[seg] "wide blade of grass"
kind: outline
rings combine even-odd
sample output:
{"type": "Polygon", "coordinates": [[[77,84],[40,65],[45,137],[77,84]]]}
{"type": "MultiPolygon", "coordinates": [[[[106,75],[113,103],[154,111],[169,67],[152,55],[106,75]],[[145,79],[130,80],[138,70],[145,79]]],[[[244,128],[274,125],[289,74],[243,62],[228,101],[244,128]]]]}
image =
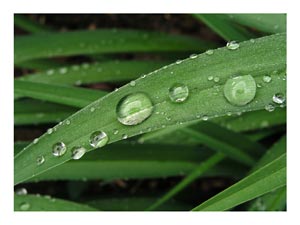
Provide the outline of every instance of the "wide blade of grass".
{"type": "Polygon", "coordinates": [[[193,16],[198,19],[202,21],[204,23],[214,31],[225,40],[228,41],[234,40],[239,41],[245,41],[251,39],[249,38],[254,38],[254,35],[249,32],[243,28],[239,26],[238,26],[231,21],[230,20],[227,15],[217,14],[194,14],[193,16]]]}
{"type": "Polygon", "coordinates": [[[286,32],[286,14],[228,14],[229,18],[238,23],[244,25],[248,26],[252,28],[255,28],[261,31],[269,33],[275,33],[286,32]]]}
{"type": "Polygon", "coordinates": [[[156,209],[161,205],[166,202],[179,192],[182,190],[191,183],[198,177],[204,173],[212,167],[223,159],[224,159],[224,155],[221,153],[217,153],[199,165],[194,171],[185,178],[173,188],[160,198],[148,207],[147,208],[146,210],[151,211],[156,209]]]}
{"type": "Polygon", "coordinates": [[[29,99],[21,99],[14,102],[14,125],[18,126],[19,125],[28,125],[32,124],[34,125],[48,123],[57,123],[64,119],[68,117],[77,111],[77,108],[69,107],[64,105],[56,104],[29,99]]]}
{"type": "Polygon", "coordinates": [[[14,195],[14,211],[96,211],[98,210],[90,206],[73,202],[55,198],[51,198],[46,196],[30,195],[14,195]]]}
{"type": "Polygon", "coordinates": [[[84,63],[80,65],[65,66],[60,68],[54,69],[53,68],[39,73],[23,76],[17,79],[20,80],[38,82],[44,83],[67,84],[75,85],[80,84],[87,84],[101,82],[107,82],[126,81],[137,78],[143,74],[148,73],[161,67],[167,64],[168,61],[123,61],[115,60],[106,62],[89,64],[88,63],[84,63]]]}
{"type": "Polygon", "coordinates": [[[15,63],[27,60],[52,57],[77,55],[101,53],[115,53],[138,52],[164,52],[169,51],[173,52],[188,51],[196,51],[205,50],[209,48],[215,47],[215,44],[190,37],[155,32],[134,30],[110,29],[101,29],[103,30],[91,31],[79,31],[60,33],[53,33],[30,35],[15,38],[14,47],[15,52],[14,57],[15,63]]]}
{"type": "Polygon", "coordinates": [[[95,131],[100,130],[105,132],[109,138],[109,144],[127,137],[133,136],[176,124],[197,120],[199,115],[205,116],[209,118],[223,116],[230,112],[235,113],[243,111],[252,111],[262,109],[271,102],[274,94],[278,92],[285,93],[286,89],[286,80],[281,78],[281,73],[271,74],[272,82],[266,84],[261,88],[257,90],[255,100],[244,106],[235,106],[228,102],[223,95],[223,86],[227,79],[236,74],[251,74],[258,83],[263,77],[275,70],[284,71],[286,67],[286,51],[285,34],[280,34],[257,39],[253,42],[246,42],[240,43],[240,47],[235,51],[230,50],[225,47],[215,50],[213,55],[202,54],[185,60],[180,63],[175,63],[149,74],[136,80],[134,86],[127,84],[116,91],[92,103],[67,119],[68,123],[64,122],[55,127],[55,132],[40,137],[38,143],[32,143],[23,151],[15,157],[15,180],[16,184],[46,171],[71,159],[72,151],[68,151],[61,157],[52,157],[52,147],[55,143],[63,141],[69,150],[76,146],[84,146],[88,151],[93,150],[89,143],[90,135],[95,131]],[[125,126],[118,121],[116,113],[117,104],[126,95],[140,92],[146,93],[154,106],[153,114],[141,124],[134,126],[125,126]],[[175,83],[183,83],[189,86],[190,93],[189,98],[181,104],[176,104],[170,101],[168,94],[169,89],[175,83]],[[208,80],[206,76],[219,75],[219,85],[216,93],[215,83],[208,80]],[[42,154],[47,159],[44,164],[37,166],[34,160],[42,154]],[[113,133],[118,130],[117,134],[113,133]]]}
{"type": "Polygon", "coordinates": [[[14,25],[22,29],[31,33],[37,33],[46,32],[50,32],[51,30],[50,28],[36,22],[23,15],[18,14],[14,14],[14,25]]]}
{"type": "Polygon", "coordinates": [[[258,170],[243,179],[225,190],[206,201],[193,209],[193,211],[221,211],[228,210],[242,203],[246,202],[269,192],[286,185],[286,153],[258,170]]]}
{"type": "Polygon", "coordinates": [[[73,87],[68,86],[39,83],[26,81],[14,80],[14,92],[18,97],[29,97],[41,100],[44,100],[65,105],[82,108],[83,107],[98,99],[106,94],[106,92],[97,90],[93,90],[85,88],[73,87]]]}

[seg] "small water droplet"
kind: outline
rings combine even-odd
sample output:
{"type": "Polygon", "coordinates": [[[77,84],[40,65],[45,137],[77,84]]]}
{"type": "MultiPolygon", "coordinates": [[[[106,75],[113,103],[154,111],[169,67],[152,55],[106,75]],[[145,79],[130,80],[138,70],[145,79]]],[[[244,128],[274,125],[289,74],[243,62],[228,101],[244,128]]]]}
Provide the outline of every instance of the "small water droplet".
{"type": "Polygon", "coordinates": [[[20,205],[20,209],[21,211],[25,211],[29,210],[31,206],[30,205],[28,202],[22,202],[20,205]]]}
{"type": "Polygon", "coordinates": [[[87,69],[91,66],[87,63],[83,63],[82,66],[83,69],[87,69]]]}
{"type": "Polygon", "coordinates": [[[215,50],[210,49],[206,51],[205,54],[208,55],[213,55],[214,51],[215,50]]]}
{"type": "Polygon", "coordinates": [[[189,93],[188,87],[186,85],[177,83],[178,84],[174,84],[169,90],[169,98],[170,98],[172,102],[176,102],[177,103],[185,101],[188,97],[189,93]]]}
{"type": "Polygon", "coordinates": [[[79,86],[83,83],[82,82],[81,80],[77,80],[76,82],[75,80],[75,85],[78,86],[79,86]]]}
{"type": "Polygon", "coordinates": [[[122,139],[127,139],[128,137],[128,135],[127,134],[123,134],[122,137],[122,139]]]}
{"type": "Polygon", "coordinates": [[[191,59],[194,59],[198,57],[198,55],[196,54],[192,54],[188,57],[191,59]]]}
{"type": "Polygon", "coordinates": [[[71,121],[70,123],[70,120],[66,120],[65,123],[66,125],[70,125],[71,121]]]}
{"type": "Polygon", "coordinates": [[[269,126],[269,122],[265,120],[261,122],[261,127],[264,128],[269,126]]]}
{"type": "Polygon", "coordinates": [[[267,83],[271,82],[272,78],[270,76],[266,75],[264,77],[263,75],[263,80],[266,84],[267,83]]]}
{"type": "Polygon", "coordinates": [[[52,128],[49,128],[47,131],[48,134],[52,134],[53,130],[52,128]]]}
{"type": "Polygon", "coordinates": [[[231,112],[227,112],[226,114],[227,116],[231,116],[233,114],[231,112]]]}
{"type": "Polygon", "coordinates": [[[255,43],[255,39],[250,39],[251,44],[252,43],[255,43]]]}
{"type": "Polygon", "coordinates": [[[211,81],[215,78],[212,76],[208,76],[208,80],[211,81]]]}
{"type": "Polygon", "coordinates": [[[63,142],[59,142],[55,144],[54,144],[52,148],[52,154],[56,157],[58,157],[64,155],[67,149],[65,144],[63,142]]]}
{"type": "Polygon", "coordinates": [[[220,78],[218,77],[214,77],[214,82],[219,82],[220,80],[220,78]]]}
{"type": "Polygon", "coordinates": [[[73,71],[78,71],[80,67],[78,66],[80,65],[72,65],[71,68],[73,71]]]}
{"type": "Polygon", "coordinates": [[[53,75],[54,74],[54,70],[52,69],[48,70],[47,70],[46,74],[49,75],[53,75]]]}
{"type": "Polygon", "coordinates": [[[204,115],[203,114],[202,119],[203,121],[207,121],[208,120],[208,116],[204,115]]]}
{"type": "Polygon", "coordinates": [[[59,71],[60,74],[64,74],[67,73],[68,70],[67,67],[62,67],[64,68],[60,68],[59,71]]]}
{"type": "Polygon", "coordinates": [[[131,81],[130,84],[130,86],[134,87],[136,84],[136,82],[135,81],[131,81]]]}
{"type": "Polygon", "coordinates": [[[136,125],[141,123],[151,116],[153,109],[153,105],[150,99],[146,94],[139,92],[137,93],[130,94],[122,98],[117,105],[116,110],[117,118],[119,122],[125,125],[136,125]]]}
{"type": "Polygon", "coordinates": [[[238,76],[227,80],[224,86],[224,94],[226,98],[231,104],[239,106],[242,106],[247,104],[253,100],[256,94],[256,83],[254,79],[251,75],[245,75],[243,76],[238,76]]]}
{"type": "Polygon", "coordinates": [[[257,83],[257,88],[261,88],[262,87],[261,84],[257,83]]]}
{"type": "Polygon", "coordinates": [[[166,120],[169,121],[171,120],[171,117],[166,117],[166,120]]]}
{"type": "Polygon", "coordinates": [[[146,77],[145,73],[144,75],[141,75],[141,77],[142,79],[146,77]]]}
{"type": "Polygon", "coordinates": [[[36,159],[36,163],[38,166],[43,164],[45,161],[45,160],[44,156],[40,155],[42,156],[38,156],[36,159]]]}
{"type": "Polygon", "coordinates": [[[91,146],[95,148],[99,148],[104,146],[108,143],[109,139],[106,133],[102,131],[95,131],[95,132],[91,134],[89,142],[91,146]]]}
{"type": "Polygon", "coordinates": [[[239,48],[239,43],[238,43],[235,41],[231,41],[226,44],[227,49],[231,50],[235,50],[239,48]]]}
{"type": "Polygon", "coordinates": [[[81,158],[86,152],[86,149],[82,147],[74,147],[72,150],[72,159],[77,160],[81,158]]]}
{"type": "Polygon", "coordinates": [[[277,93],[275,94],[274,94],[272,98],[273,102],[279,104],[283,104],[285,101],[285,96],[281,93],[277,93]]]}
{"type": "Polygon", "coordinates": [[[94,112],[95,110],[94,106],[93,108],[92,106],[90,109],[90,112],[94,112]]]}
{"type": "Polygon", "coordinates": [[[119,133],[118,129],[114,129],[113,132],[113,134],[117,135],[119,133]]]}
{"type": "Polygon", "coordinates": [[[181,64],[182,60],[177,60],[176,62],[177,66],[179,64],[181,64]]]}
{"type": "Polygon", "coordinates": [[[28,193],[26,188],[18,188],[15,192],[16,195],[27,195],[27,193],[28,193]]]}
{"type": "Polygon", "coordinates": [[[39,140],[40,139],[36,138],[33,140],[33,144],[37,144],[39,140]]]}
{"type": "Polygon", "coordinates": [[[265,107],[265,111],[266,110],[269,112],[273,112],[275,110],[275,106],[271,103],[269,105],[268,103],[265,107]]]}

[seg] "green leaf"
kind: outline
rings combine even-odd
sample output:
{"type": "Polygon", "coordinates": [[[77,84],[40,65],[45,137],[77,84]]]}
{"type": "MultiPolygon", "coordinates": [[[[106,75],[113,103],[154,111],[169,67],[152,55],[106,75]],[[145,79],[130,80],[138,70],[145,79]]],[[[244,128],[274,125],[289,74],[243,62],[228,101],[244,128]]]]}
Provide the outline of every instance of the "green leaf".
{"type": "Polygon", "coordinates": [[[84,88],[64,86],[60,85],[45,84],[26,81],[14,80],[14,93],[19,97],[29,97],[37,99],[44,100],[52,102],[80,108],[85,106],[98,99],[106,94],[106,92],[102,91],[88,89],[84,88]]]}
{"type": "Polygon", "coordinates": [[[168,61],[122,61],[115,60],[106,62],[89,64],[88,63],[84,63],[80,65],[65,66],[60,68],[54,69],[50,69],[46,71],[34,74],[22,76],[18,80],[30,81],[35,82],[57,84],[69,84],[73,85],[78,83],[79,80],[81,84],[88,84],[100,82],[108,82],[125,81],[138,78],[142,74],[147,73],[166,65],[168,61]],[[65,74],[62,74],[62,71],[65,71],[65,74]]]}
{"type": "Polygon", "coordinates": [[[91,134],[96,131],[104,131],[107,135],[111,144],[126,137],[130,137],[179,123],[197,120],[199,115],[204,115],[209,118],[223,116],[230,112],[235,113],[243,111],[251,111],[263,109],[266,104],[270,103],[275,92],[286,93],[286,80],[282,78],[280,73],[270,74],[273,70],[284,71],[286,67],[286,52],[285,33],[257,39],[253,42],[242,42],[237,50],[230,50],[225,47],[215,50],[213,55],[202,54],[195,58],[190,58],[179,63],[175,63],[135,80],[135,86],[128,84],[92,103],[68,118],[69,124],[65,122],[55,127],[55,132],[41,136],[36,144],[32,143],[15,157],[15,184],[40,174],[71,159],[71,148],[78,146],[86,147],[87,151],[92,151],[89,141],[91,134]],[[231,104],[224,98],[223,91],[224,84],[229,77],[238,74],[251,74],[258,83],[264,75],[271,74],[272,82],[267,83],[257,90],[255,100],[244,106],[236,106],[231,104]],[[116,113],[117,105],[123,97],[133,93],[141,93],[149,96],[154,106],[153,111],[149,118],[137,126],[126,126],[118,121],[116,113]],[[170,102],[168,91],[176,83],[185,83],[191,92],[186,102],[179,103],[170,102]],[[62,157],[52,157],[52,147],[55,143],[63,141],[69,150],[62,157]],[[213,81],[209,81],[206,77],[217,74],[219,78],[217,91],[213,81]],[[42,154],[46,159],[45,163],[40,166],[36,166],[36,158],[42,154]],[[114,134],[117,129],[119,134],[114,134]],[[91,108],[95,109],[92,113],[91,108]]]}
{"type": "Polygon", "coordinates": [[[202,51],[208,48],[216,47],[215,44],[190,37],[154,32],[134,30],[110,29],[101,29],[103,30],[91,31],[79,31],[60,33],[47,33],[17,37],[15,38],[14,47],[15,52],[14,56],[15,64],[23,61],[41,58],[64,56],[101,53],[114,53],[137,52],[164,52],[168,51],[175,52],[181,52],[202,51]]]}
{"type": "Polygon", "coordinates": [[[86,205],[60,199],[52,198],[46,196],[28,195],[14,195],[14,211],[97,211],[97,209],[91,207],[86,205]]]}
{"type": "MultiPolygon", "coordinates": [[[[35,60],[31,60],[17,63],[15,66],[21,68],[31,69],[36,70],[47,70],[51,68],[52,69],[61,67],[66,66],[66,63],[64,63],[48,59],[33,59],[35,60]]],[[[23,77],[26,77],[31,75],[26,75],[18,78],[16,79],[23,79],[23,77]]]]}
{"type": "Polygon", "coordinates": [[[193,211],[219,211],[228,210],[240,204],[260,196],[276,189],[282,187],[286,185],[286,153],[263,167],[254,172],[237,183],[226,189],[193,209],[193,211]]]}
{"type": "Polygon", "coordinates": [[[203,22],[220,36],[227,41],[235,40],[238,41],[245,41],[251,39],[249,38],[254,38],[254,35],[247,31],[241,27],[238,26],[228,19],[228,17],[224,14],[194,14],[193,16],[203,22]]]}
{"type": "Polygon", "coordinates": [[[261,31],[269,33],[275,33],[286,32],[286,14],[228,14],[229,18],[238,23],[248,26],[252,28],[255,28],[261,31]]]}
{"type": "Polygon", "coordinates": [[[50,28],[36,22],[23,15],[18,14],[14,14],[14,25],[26,31],[33,33],[50,32],[51,30],[50,28]]]}
{"type": "Polygon", "coordinates": [[[180,182],[173,188],[160,198],[152,204],[145,210],[151,210],[151,211],[158,208],[161,205],[166,202],[179,192],[182,190],[191,183],[197,178],[208,170],[216,164],[220,162],[220,161],[224,159],[224,155],[221,153],[217,153],[211,157],[200,164],[195,170],[180,182]]]}

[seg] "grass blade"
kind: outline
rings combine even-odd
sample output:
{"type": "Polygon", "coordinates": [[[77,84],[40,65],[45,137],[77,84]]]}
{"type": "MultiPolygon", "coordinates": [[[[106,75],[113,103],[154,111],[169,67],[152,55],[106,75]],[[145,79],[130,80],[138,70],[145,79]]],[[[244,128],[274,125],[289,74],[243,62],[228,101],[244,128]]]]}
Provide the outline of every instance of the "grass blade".
{"type": "MultiPolygon", "coordinates": [[[[36,70],[48,70],[49,68],[54,69],[52,68],[57,68],[66,66],[66,64],[61,62],[56,61],[48,59],[34,59],[36,60],[31,60],[18,63],[14,66],[21,68],[31,69],[36,70]]],[[[16,79],[20,79],[25,76],[21,76],[23,77],[18,78],[16,79]]],[[[31,75],[26,75],[26,77],[29,76],[31,75]]]]}
{"type": "Polygon", "coordinates": [[[157,208],[161,205],[166,202],[191,183],[197,178],[219,162],[224,159],[224,155],[221,153],[217,153],[199,165],[195,170],[180,182],[173,188],[160,198],[151,205],[145,210],[150,211],[154,210],[157,208]]]}
{"type": "Polygon", "coordinates": [[[40,24],[34,21],[23,15],[18,14],[14,14],[14,25],[22,29],[31,33],[37,33],[46,32],[50,32],[51,30],[50,28],[40,24]]]}
{"type": "Polygon", "coordinates": [[[50,198],[46,196],[26,195],[15,195],[14,198],[14,211],[97,211],[96,209],[86,205],[80,204],[73,202],[60,199],[50,198]]]}
{"type": "Polygon", "coordinates": [[[28,36],[16,37],[14,46],[15,52],[15,64],[23,61],[41,58],[64,56],[101,53],[114,53],[137,52],[163,52],[167,51],[176,52],[202,51],[208,48],[216,47],[215,44],[185,36],[173,35],[162,33],[134,30],[110,30],[101,29],[103,30],[91,31],[79,31],[60,33],[37,34],[28,36]],[[45,37],[48,41],[45,42],[45,37]]]}
{"type": "Polygon", "coordinates": [[[241,27],[237,26],[231,21],[230,21],[226,15],[218,14],[194,14],[194,17],[202,21],[203,22],[220,36],[225,40],[228,41],[234,40],[239,41],[245,41],[251,39],[249,38],[254,38],[254,35],[247,31],[241,27]]]}
{"type": "Polygon", "coordinates": [[[271,102],[275,92],[286,93],[286,80],[281,78],[281,74],[272,74],[272,82],[257,90],[255,100],[244,106],[235,106],[226,101],[223,94],[222,88],[227,79],[236,73],[251,74],[257,81],[261,81],[263,76],[275,70],[280,71],[286,70],[286,51],[285,34],[281,34],[257,39],[255,43],[249,42],[240,43],[240,48],[235,51],[224,48],[216,49],[213,55],[202,54],[197,57],[184,60],[180,64],[176,63],[141,78],[137,79],[134,87],[128,84],[116,91],[92,103],[72,116],[68,118],[69,124],[63,123],[55,127],[56,131],[50,135],[46,134],[40,137],[38,143],[32,143],[23,151],[15,157],[15,180],[16,184],[46,171],[71,159],[71,151],[58,158],[52,156],[52,144],[63,141],[69,150],[76,146],[83,146],[89,151],[93,150],[89,143],[90,135],[100,129],[108,135],[110,144],[124,138],[124,134],[129,137],[148,132],[154,130],[173,125],[182,122],[189,122],[197,119],[198,114],[205,115],[209,118],[223,116],[230,112],[235,113],[243,111],[252,111],[262,109],[271,102]],[[125,126],[118,121],[116,115],[116,108],[118,103],[125,95],[140,92],[148,94],[154,106],[154,111],[150,117],[142,123],[136,126],[125,126]],[[168,90],[175,83],[184,83],[188,85],[191,93],[187,101],[180,104],[175,104],[169,100],[168,90]],[[215,95],[215,84],[206,78],[213,74],[219,74],[219,91],[215,95]],[[37,167],[35,160],[42,153],[47,160],[43,165],[37,167]],[[114,134],[114,130],[118,130],[118,134],[114,134]],[[158,115],[157,112],[166,112],[158,115]],[[96,108],[92,113],[91,108],[96,108]]]}
{"type": "Polygon", "coordinates": [[[221,211],[228,210],[240,204],[260,196],[276,189],[282,187],[286,185],[286,153],[270,163],[261,168],[225,190],[206,201],[193,209],[193,211],[221,211]]]}

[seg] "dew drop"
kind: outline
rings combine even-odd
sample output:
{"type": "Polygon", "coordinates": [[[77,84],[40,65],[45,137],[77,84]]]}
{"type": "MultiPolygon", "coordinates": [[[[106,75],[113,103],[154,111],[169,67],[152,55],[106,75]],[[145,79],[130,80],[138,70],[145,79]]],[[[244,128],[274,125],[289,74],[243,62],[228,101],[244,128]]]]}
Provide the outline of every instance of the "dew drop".
{"type": "Polygon", "coordinates": [[[123,134],[122,136],[122,140],[123,138],[124,140],[128,138],[128,135],[127,134],[123,134]]]}
{"type": "Polygon", "coordinates": [[[191,59],[194,59],[198,57],[198,55],[196,54],[192,54],[188,57],[191,59]]]}
{"type": "Polygon", "coordinates": [[[135,81],[131,81],[130,84],[130,86],[134,87],[136,84],[136,82],[135,81]]]}
{"type": "Polygon", "coordinates": [[[59,72],[60,74],[64,74],[68,72],[66,71],[69,70],[65,67],[61,68],[60,67],[59,72]]]}
{"type": "Polygon", "coordinates": [[[94,112],[95,110],[94,106],[93,108],[92,106],[90,109],[90,112],[94,112]]]}
{"type": "Polygon", "coordinates": [[[30,205],[30,204],[26,202],[22,202],[20,205],[20,209],[21,211],[25,211],[29,210],[31,206],[30,205]]]}
{"type": "Polygon", "coordinates": [[[38,156],[36,159],[36,163],[38,166],[42,165],[45,161],[45,160],[44,156],[40,155],[42,156],[38,156]]]}
{"type": "Polygon", "coordinates": [[[33,144],[37,144],[39,140],[40,139],[36,138],[33,140],[33,144]]]}
{"type": "Polygon", "coordinates": [[[273,112],[275,110],[275,106],[271,103],[269,105],[268,103],[265,107],[265,111],[266,110],[269,112],[273,112]]]}
{"type": "Polygon", "coordinates": [[[203,121],[207,121],[208,120],[208,116],[204,115],[203,114],[202,119],[203,121]]]}
{"type": "Polygon", "coordinates": [[[272,98],[273,102],[279,104],[283,104],[285,102],[285,98],[283,94],[281,93],[278,93],[274,94],[272,98]]]}
{"type": "Polygon", "coordinates": [[[125,125],[136,125],[141,123],[151,116],[153,109],[153,105],[150,99],[146,94],[139,92],[137,93],[130,94],[122,98],[117,105],[116,110],[117,118],[119,122],[125,125]]]}
{"type": "Polygon", "coordinates": [[[181,64],[182,60],[177,60],[176,62],[177,66],[179,64],[181,64]]]}
{"type": "Polygon", "coordinates": [[[218,77],[214,77],[214,82],[216,82],[216,83],[220,81],[220,78],[218,77]]]}
{"type": "Polygon", "coordinates": [[[114,129],[113,132],[113,134],[117,135],[119,132],[117,129],[114,129]]]}
{"type": "Polygon", "coordinates": [[[52,134],[53,133],[53,129],[51,128],[50,127],[47,131],[48,134],[52,134]]]}
{"type": "Polygon", "coordinates": [[[46,74],[49,75],[53,75],[54,74],[54,70],[52,69],[48,70],[47,70],[46,74]]]}
{"type": "Polygon", "coordinates": [[[252,43],[255,43],[255,39],[250,39],[251,44],[252,43]]]}
{"type": "Polygon", "coordinates": [[[82,66],[83,69],[87,69],[91,66],[87,63],[83,63],[82,66]]]}
{"type": "Polygon", "coordinates": [[[70,123],[70,120],[67,120],[65,121],[66,125],[70,125],[71,121],[70,123]]]}
{"type": "Polygon", "coordinates": [[[208,79],[210,81],[214,79],[214,77],[212,76],[208,76],[207,80],[208,79]]]}
{"type": "Polygon", "coordinates": [[[272,78],[270,76],[266,75],[264,77],[263,75],[263,80],[266,84],[267,83],[271,82],[272,78]]]}
{"type": "Polygon", "coordinates": [[[239,43],[238,43],[235,41],[231,41],[226,44],[227,49],[231,50],[235,50],[239,48],[239,43]]]}
{"type": "Polygon", "coordinates": [[[27,195],[27,193],[28,193],[26,188],[20,188],[16,190],[15,193],[17,195],[27,195]]]}
{"type": "Polygon", "coordinates": [[[174,102],[177,103],[185,101],[188,97],[189,93],[188,87],[186,85],[177,83],[178,84],[174,84],[169,90],[169,97],[173,103],[174,102]]]}
{"type": "Polygon", "coordinates": [[[238,76],[227,80],[224,86],[224,94],[226,98],[230,103],[234,105],[241,106],[245,105],[253,100],[255,96],[256,92],[256,83],[254,79],[251,75],[246,75],[242,76],[238,76]]]}
{"type": "Polygon", "coordinates": [[[214,51],[215,50],[210,49],[206,51],[205,54],[208,55],[213,55],[214,51]]]}
{"type": "Polygon", "coordinates": [[[89,142],[91,146],[95,148],[99,148],[105,146],[107,143],[109,139],[106,133],[102,131],[95,131],[95,132],[91,134],[89,142]]]}
{"type": "Polygon", "coordinates": [[[82,147],[74,147],[72,150],[72,159],[77,160],[81,158],[86,152],[86,149],[82,147]]]}
{"type": "Polygon", "coordinates": [[[58,157],[64,155],[67,149],[65,144],[63,142],[59,142],[55,144],[54,144],[52,148],[52,154],[56,157],[58,157]]]}

